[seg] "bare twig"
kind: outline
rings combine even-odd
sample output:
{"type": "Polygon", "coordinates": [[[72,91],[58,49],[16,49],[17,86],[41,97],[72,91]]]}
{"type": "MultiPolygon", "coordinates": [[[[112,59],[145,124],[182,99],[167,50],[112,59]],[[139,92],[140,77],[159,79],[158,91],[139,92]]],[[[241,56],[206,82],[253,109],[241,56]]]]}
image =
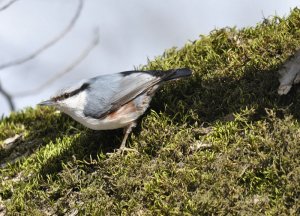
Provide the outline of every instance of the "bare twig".
{"type": "Polygon", "coordinates": [[[99,42],[99,32],[97,28],[95,31],[95,35],[92,41],[86,49],[82,51],[80,55],[69,65],[64,69],[58,73],[54,75],[54,76],[38,87],[34,89],[13,94],[13,97],[23,97],[39,93],[55,81],[74,69],[74,68],[82,62],[89,54],[92,50],[99,42]]]}
{"type": "Polygon", "coordinates": [[[13,97],[5,90],[1,84],[0,82],[0,92],[4,97],[8,103],[11,111],[14,111],[15,110],[15,106],[13,101],[13,97]]]}
{"type": "Polygon", "coordinates": [[[4,5],[0,7],[0,12],[6,9],[19,0],[11,0],[11,1],[4,5]]]}
{"type": "Polygon", "coordinates": [[[280,95],[284,95],[288,93],[292,87],[293,84],[298,84],[300,81],[300,48],[294,55],[293,57],[288,60],[283,64],[281,68],[278,72],[280,74],[280,78],[279,79],[280,85],[278,89],[278,94],[280,95]]]}
{"type": "Polygon", "coordinates": [[[72,29],[79,17],[81,13],[83,6],[84,0],[78,0],[79,2],[77,10],[74,16],[67,27],[57,36],[50,41],[34,52],[27,56],[10,62],[5,63],[1,65],[0,66],[0,70],[2,70],[6,68],[22,64],[33,59],[53,45],[59,41],[72,29]]]}

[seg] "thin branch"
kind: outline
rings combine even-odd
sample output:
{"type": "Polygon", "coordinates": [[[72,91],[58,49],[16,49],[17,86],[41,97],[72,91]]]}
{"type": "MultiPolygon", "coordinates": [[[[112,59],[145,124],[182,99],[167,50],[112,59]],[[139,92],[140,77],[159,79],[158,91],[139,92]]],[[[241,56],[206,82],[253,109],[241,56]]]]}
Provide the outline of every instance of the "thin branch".
{"type": "Polygon", "coordinates": [[[19,0],[11,0],[11,1],[4,5],[0,7],[0,12],[3,11],[9,7],[13,4],[19,0]]]}
{"type": "Polygon", "coordinates": [[[95,35],[92,41],[86,49],[82,51],[82,53],[69,65],[64,69],[58,73],[54,75],[54,76],[38,87],[34,89],[13,94],[12,96],[15,97],[23,97],[28,96],[39,93],[50,85],[57,80],[63,76],[71,71],[83,61],[97,45],[99,42],[99,33],[98,29],[96,30],[95,31],[95,35]]]}
{"type": "Polygon", "coordinates": [[[55,44],[59,41],[73,28],[79,17],[81,13],[83,6],[84,0],[78,0],[79,2],[78,7],[74,16],[67,27],[58,35],[50,41],[34,52],[27,56],[10,62],[5,63],[1,65],[0,66],[0,70],[6,69],[6,68],[19,65],[24,63],[33,59],[46,50],[55,44]]]}
{"type": "Polygon", "coordinates": [[[5,90],[1,84],[0,82],[0,92],[4,97],[8,103],[11,111],[14,111],[15,109],[15,107],[12,96],[5,90]]]}

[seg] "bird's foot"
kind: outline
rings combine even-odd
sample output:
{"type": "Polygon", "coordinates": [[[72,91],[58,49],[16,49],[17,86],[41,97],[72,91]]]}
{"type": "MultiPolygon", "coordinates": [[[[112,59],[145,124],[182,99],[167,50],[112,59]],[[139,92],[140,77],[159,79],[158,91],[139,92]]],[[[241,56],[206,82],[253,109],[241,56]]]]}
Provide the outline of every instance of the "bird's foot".
{"type": "Polygon", "coordinates": [[[115,154],[119,155],[123,155],[125,151],[126,152],[130,152],[139,153],[136,149],[133,148],[121,147],[112,153],[107,153],[107,155],[111,156],[113,155],[117,155],[115,154]]]}
{"type": "Polygon", "coordinates": [[[117,154],[119,152],[120,153],[129,152],[133,152],[138,153],[138,151],[136,149],[132,148],[122,147],[124,148],[120,148],[117,150],[117,154]]]}
{"type": "Polygon", "coordinates": [[[292,87],[292,85],[280,85],[278,89],[278,94],[281,95],[285,95],[289,92],[292,87]]]}

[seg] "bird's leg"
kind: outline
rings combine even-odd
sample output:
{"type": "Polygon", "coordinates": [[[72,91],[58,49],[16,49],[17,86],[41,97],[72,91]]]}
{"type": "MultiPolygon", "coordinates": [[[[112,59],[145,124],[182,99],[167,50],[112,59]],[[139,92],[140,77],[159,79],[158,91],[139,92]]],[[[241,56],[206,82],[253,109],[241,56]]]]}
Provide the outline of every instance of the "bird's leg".
{"type": "Polygon", "coordinates": [[[126,147],[126,143],[127,139],[133,128],[134,127],[136,126],[136,123],[134,122],[132,123],[125,128],[124,129],[124,137],[121,144],[119,150],[117,151],[121,152],[128,151],[133,151],[137,152],[137,150],[129,148],[126,147]]]}

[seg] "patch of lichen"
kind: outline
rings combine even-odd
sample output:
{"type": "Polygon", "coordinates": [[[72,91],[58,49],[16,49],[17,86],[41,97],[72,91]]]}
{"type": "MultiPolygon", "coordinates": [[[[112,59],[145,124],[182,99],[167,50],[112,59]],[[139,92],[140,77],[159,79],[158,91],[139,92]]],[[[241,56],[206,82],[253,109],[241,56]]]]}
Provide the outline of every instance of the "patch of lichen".
{"type": "Polygon", "coordinates": [[[288,96],[277,96],[278,80],[277,70],[300,46],[300,10],[295,8],[287,18],[273,17],[252,28],[241,29],[229,28],[212,31],[209,36],[201,36],[199,40],[187,43],[182,49],[171,49],[141,68],[146,69],[164,69],[188,67],[194,71],[191,78],[166,84],[154,98],[150,108],[142,118],[130,137],[127,144],[138,150],[138,154],[131,152],[124,155],[106,155],[117,148],[122,138],[122,130],[96,132],[85,128],[68,117],[52,109],[42,108],[28,109],[3,118],[0,122],[0,211],[6,211],[8,215],[20,213],[37,215],[73,213],[99,215],[129,214],[138,215],[203,215],[208,214],[225,215],[230,214],[295,215],[300,214],[300,159],[299,88],[294,87],[288,96]],[[23,134],[12,147],[7,147],[4,140],[17,134],[23,134]]]}

